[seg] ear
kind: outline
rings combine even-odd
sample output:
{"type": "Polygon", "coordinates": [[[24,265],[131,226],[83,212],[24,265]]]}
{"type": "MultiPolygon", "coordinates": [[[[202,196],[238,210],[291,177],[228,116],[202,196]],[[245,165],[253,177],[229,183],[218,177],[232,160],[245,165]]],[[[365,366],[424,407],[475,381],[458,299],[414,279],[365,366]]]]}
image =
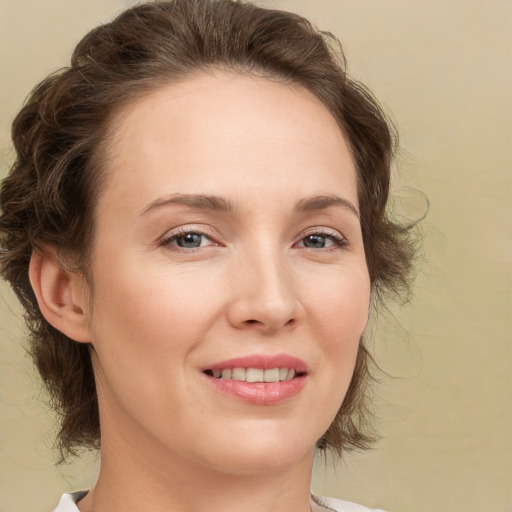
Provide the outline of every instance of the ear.
{"type": "Polygon", "coordinates": [[[55,248],[47,247],[43,251],[33,252],[29,267],[29,279],[35,294],[42,314],[51,325],[73,340],[80,342],[91,342],[91,337],[87,312],[87,288],[83,276],[65,269],[59,260],[55,248]]]}

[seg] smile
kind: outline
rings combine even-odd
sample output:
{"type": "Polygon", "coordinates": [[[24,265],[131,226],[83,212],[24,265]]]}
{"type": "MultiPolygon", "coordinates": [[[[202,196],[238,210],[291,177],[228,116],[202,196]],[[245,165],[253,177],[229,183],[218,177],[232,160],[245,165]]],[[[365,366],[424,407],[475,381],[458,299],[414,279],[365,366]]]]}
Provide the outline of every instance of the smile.
{"type": "Polygon", "coordinates": [[[206,370],[205,373],[210,376],[218,379],[227,380],[243,381],[252,383],[261,382],[267,382],[265,383],[288,381],[294,379],[296,375],[300,377],[300,373],[293,368],[288,368],[288,367],[264,369],[258,368],[228,368],[222,369],[206,370]]]}
{"type": "Polygon", "coordinates": [[[298,395],[305,386],[308,379],[309,371],[308,365],[301,359],[285,354],[270,355],[258,354],[245,356],[217,362],[202,368],[202,372],[210,386],[223,395],[247,403],[257,405],[275,405],[289,400],[298,395]]]}

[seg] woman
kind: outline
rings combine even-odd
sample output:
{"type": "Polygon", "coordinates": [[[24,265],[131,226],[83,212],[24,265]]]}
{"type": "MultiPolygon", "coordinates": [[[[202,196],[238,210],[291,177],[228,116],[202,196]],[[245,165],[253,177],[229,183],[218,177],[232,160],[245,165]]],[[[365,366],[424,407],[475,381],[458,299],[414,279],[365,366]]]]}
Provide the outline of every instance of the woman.
{"type": "Polygon", "coordinates": [[[56,511],[171,510],[275,511],[366,510],[363,506],[309,496],[314,449],[330,449],[338,453],[370,445],[365,404],[369,357],[362,341],[371,301],[406,288],[412,250],[405,231],[386,217],[393,139],[384,116],[367,91],[344,74],[343,56],[329,49],[332,41],[299,16],[226,0],[177,0],[139,5],[88,34],[75,49],[70,68],[49,77],[37,87],[12,125],[17,158],[1,192],[2,271],[26,309],[34,360],[63,420],[58,440],[63,456],[81,447],[101,448],[101,471],[93,490],[64,496],[56,511]]]}

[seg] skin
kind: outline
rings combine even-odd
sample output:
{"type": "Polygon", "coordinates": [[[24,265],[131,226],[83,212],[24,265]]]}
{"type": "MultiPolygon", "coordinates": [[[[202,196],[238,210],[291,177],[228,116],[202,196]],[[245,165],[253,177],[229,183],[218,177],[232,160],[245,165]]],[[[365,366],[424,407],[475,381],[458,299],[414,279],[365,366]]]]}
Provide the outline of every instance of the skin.
{"type": "Polygon", "coordinates": [[[43,309],[56,326],[78,341],[90,342],[99,398],[102,438],[102,465],[97,485],[79,504],[80,511],[170,511],[310,511],[309,490],[315,443],[328,428],[342,402],[351,379],[359,341],[367,322],[370,287],[358,214],[356,174],[349,148],[333,117],[315,96],[302,88],[260,78],[227,73],[201,74],[178,84],[169,85],[124,108],[111,123],[112,140],[106,158],[107,181],[99,197],[92,269],[93,294],[80,276],[60,271],[51,255],[35,257],[30,276],[39,294],[43,309]],[[217,390],[201,370],[218,361],[255,354],[271,355],[284,353],[305,360],[308,370],[305,385],[297,395],[272,405],[249,404],[217,390]],[[230,212],[165,201],[177,194],[213,196],[231,204],[230,212]],[[340,197],[344,202],[297,212],[297,207],[317,196],[340,197]],[[180,247],[185,233],[204,233],[197,248],[180,247]],[[320,244],[311,247],[312,234],[320,244]]]}

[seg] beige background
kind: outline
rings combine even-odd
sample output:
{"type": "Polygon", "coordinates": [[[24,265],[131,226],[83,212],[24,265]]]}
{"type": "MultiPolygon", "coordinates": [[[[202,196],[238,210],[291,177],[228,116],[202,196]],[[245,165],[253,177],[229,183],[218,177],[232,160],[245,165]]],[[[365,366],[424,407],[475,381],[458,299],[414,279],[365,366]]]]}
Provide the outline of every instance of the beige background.
{"type": "MultiPolygon", "coordinates": [[[[352,74],[369,85],[399,126],[403,150],[395,187],[403,198],[399,203],[408,215],[418,215],[423,205],[421,196],[402,187],[422,190],[432,202],[428,216],[422,224],[425,259],[418,276],[412,306],[393,310],[395,319],[379,320],[373,339],[382,368],[393,375],[379,386],[376,403],[382,440],[373,452],[348,456],[336,472],[319,464],[315,473],[315,491],[399,512],[459,512],[512,511],[511,317],[512,291],[511,160],[512,72],[511,64],[512,2],[492,0],[275,0],[267,4],[301,12],[340,37],[347,53],[352,74]]],[[[52,465],[52,419],[41,403],[42,396],[24,352],[21,313],[10,291],[2,285],[0,307],[0,402],[1,412],[0,512],[51,511],[62,491],[87,487],[94,479],[95,465],[93,459],[58,469],[52,465]]],[[[123,0],[0,0],[1,174],[6,172],[10,158],[8,124],[33,85],[54,69],[67,64],[72,47],[85,32],[131,3],[123,0]]]]}

